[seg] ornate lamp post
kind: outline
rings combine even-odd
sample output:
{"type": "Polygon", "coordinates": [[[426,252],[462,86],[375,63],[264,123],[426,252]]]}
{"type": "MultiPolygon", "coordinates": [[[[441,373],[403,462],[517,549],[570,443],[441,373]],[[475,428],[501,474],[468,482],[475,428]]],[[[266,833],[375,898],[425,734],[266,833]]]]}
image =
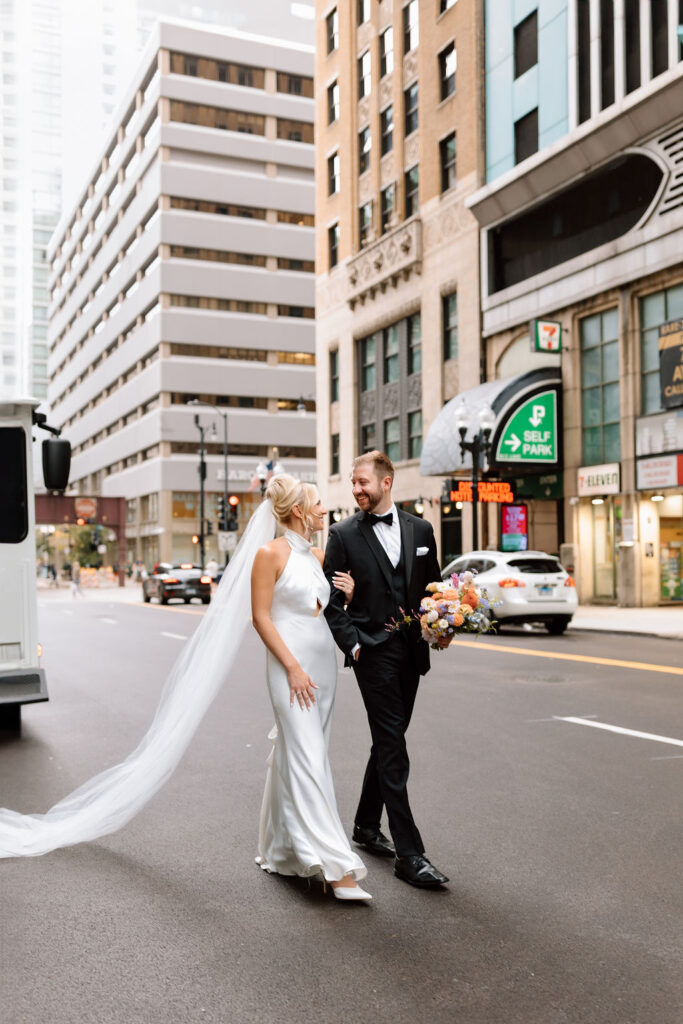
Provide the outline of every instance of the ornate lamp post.
{"type": "Polygon", "coordinates": [[[473,520],[473,550],[478,550],[479,544],[478,515],[478,493],[479,471],[482,466],[482,459],[488,461],[490,453],[490,437],[495,425],[495,414],[488,403],[481,406],[477,413],[478,430],[470,440],[466,439],[468,431],[472,426],[472,417],[466,403],[462,402],[457,405],[455,420],[460,437],[460,450],[463,457],[466,452],[470,452],[472,457],[472,498],[473,520]]]}

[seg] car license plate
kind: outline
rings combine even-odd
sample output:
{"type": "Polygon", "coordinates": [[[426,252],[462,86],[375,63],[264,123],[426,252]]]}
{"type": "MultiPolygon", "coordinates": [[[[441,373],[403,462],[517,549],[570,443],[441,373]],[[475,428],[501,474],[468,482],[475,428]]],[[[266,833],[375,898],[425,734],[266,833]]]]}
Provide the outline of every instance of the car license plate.
{"type": "Polygon", "coordinates": [[[196,596],[198,594],[197,593],[196,589],[192,588],[188,588],[187,590],[187,594],[192,596],[196,596]]]}
{"type": "Polygon", "coordinates": [[[549,585],[537,585],[537,588],[539,595],[548,596],[553,594],[554,588],[549,585]]]}

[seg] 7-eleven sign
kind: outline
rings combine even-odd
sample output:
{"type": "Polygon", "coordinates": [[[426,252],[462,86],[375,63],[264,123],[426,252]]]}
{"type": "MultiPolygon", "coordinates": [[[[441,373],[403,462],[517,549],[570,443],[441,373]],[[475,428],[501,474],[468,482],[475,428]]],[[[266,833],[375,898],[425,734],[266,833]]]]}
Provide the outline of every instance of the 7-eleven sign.
{"type": "Polygon", "coordinates": [[[532,350],[544,352],[560,352],[562,347],[561,342],[561,323],[548,320],[533,320],[530,324],[530,331],[532,342],[532,350]]]}

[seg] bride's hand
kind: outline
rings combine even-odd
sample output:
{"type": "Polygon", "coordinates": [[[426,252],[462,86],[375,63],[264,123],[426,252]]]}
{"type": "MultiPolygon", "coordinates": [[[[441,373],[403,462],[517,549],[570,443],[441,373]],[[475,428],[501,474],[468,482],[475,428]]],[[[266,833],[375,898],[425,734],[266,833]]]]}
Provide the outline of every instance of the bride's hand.
{"type": "Polygon", "coordinates": [[[333,577],[333,581],[335,588],[340,590],[345,594],[346,604],[350,604],[354,594],[355,586],[353,578],[349,572],[337,571],[333,577]]]}
{"type": "Polygon", "coordinates": [[[290,707],[294,707],[295,699],[302,711],[305,707],[310,711],[311,704],[315,703],[314,691],[318,688],[298,664],[296,667],[289,670],[287,674],[290,688],[290,707]]]}

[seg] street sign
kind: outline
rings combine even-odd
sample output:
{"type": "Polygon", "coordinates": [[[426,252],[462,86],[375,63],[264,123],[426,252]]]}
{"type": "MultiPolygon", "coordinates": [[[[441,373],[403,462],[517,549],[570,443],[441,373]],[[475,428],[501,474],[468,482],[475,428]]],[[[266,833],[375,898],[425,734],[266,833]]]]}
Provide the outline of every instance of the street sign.
{"type": "Polygon", "coordinates": [[[232,554],[236,548],[237,542],[237,537],[235,532],[226,532],[220,531],[217,535],[219,551],[232,554]]]}
{"type": "Polygon", "coordinates": [[[499,463],[558,463],[557,392],[553,389],[533,396],[516,409],[505,423],[500,433],[495,460],[499,463]]]}
{"type": "MultiPolygon", "coordinates": [[[[514,493],[509,482],[497,481],[478,481],[477,488],[477,495],[478,501],[486,503],[510,503],[514,501],[514,493]]],[[[450,502],[473,502],[473,483],[469,480],[458,480],[457,489],[450,489],[450,502]]]]}
{"type": "Polygon", "coordinates": [[[664,409],[674,408],[683,405],[683,320],[674,320],[660,326],[658,340],[660,367],[661,402],[664,409]]]}
{"type": "Polygon", "coordinates": [[[76,517],[86,519],[97,517],[97,500],[89,497],[77,497],[74,502],[74,508],[76,517]]]}
{"type": "Polygon", "coordinates": [[[561,352],[562,344],[562,330],[561,323],[548,320],[532,320],[530,324],[530,332],[532,343],[532,350],[544,352],[561,352]]]}

